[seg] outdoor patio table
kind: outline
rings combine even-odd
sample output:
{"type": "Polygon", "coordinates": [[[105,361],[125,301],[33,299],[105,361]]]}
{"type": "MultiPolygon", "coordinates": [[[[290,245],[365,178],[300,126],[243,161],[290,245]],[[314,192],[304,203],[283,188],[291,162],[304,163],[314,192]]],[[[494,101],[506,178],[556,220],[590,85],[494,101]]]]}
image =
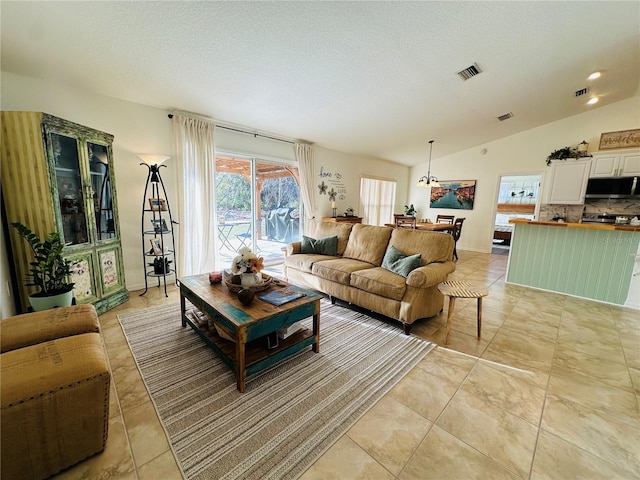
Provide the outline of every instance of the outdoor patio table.
{"type": "Polygon", "coordinates": [[[230,238],[232,232],[235,227],[246,225],[246,232],[241,233],[248,233],[250,229],[251,222],[247,221],[234,221],[230,222],[226,221],[228,222],[218,224],[219,238],[222,246],[233,252],[237,250],[231,243],[230,238]]]}

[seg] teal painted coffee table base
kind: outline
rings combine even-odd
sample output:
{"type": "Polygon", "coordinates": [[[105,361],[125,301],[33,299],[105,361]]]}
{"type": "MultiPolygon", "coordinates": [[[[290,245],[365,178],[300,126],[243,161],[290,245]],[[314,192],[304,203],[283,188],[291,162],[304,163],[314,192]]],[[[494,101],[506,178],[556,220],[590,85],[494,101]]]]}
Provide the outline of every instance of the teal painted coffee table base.
{"type": "Polygon", "coordinates": [[[235,373],[239,392],[245,392],[247,375],[264,369],[309,346],[318,354],[320,341],[320,301],[322,295],[312,290],[300,288],[281,281],[274,281],[275,285],[270,289],[285,288],[303,293],[303,297],[280,306],[275,306],[256,297],[249,307],[241,304],[236,295],[228,290],[223,284],[210,285],[207,274],[187,277],[178,280],[180,290],[182,326],[189,325],[220,357],[235,373]],[[277,347],[267,349],[266,336],[308,317],[314,317],[312,330],[305,328],[286,338],[279,340],[277,347]],[[208,318],[208,326],[199,326],[192,313],[187,308],[187,300],[208,318]],[[213,327],[208,327],[213,324],[233,341],[222,338],[213,327]]]}

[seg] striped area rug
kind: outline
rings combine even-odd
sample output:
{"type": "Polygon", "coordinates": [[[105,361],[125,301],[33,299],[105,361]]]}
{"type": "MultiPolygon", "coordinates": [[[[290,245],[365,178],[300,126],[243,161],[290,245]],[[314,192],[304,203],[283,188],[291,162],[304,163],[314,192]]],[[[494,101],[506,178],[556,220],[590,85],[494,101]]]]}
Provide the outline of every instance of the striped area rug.
{"type": "Polygon", "coordinates": [[[164,306],[118,316],[148,390],[186,478],[191,479],[274,479],[297,478],[436,345],[416,337],[403,335],[401,325],[391,326],[362,314],[321,300],[321,345],[319,355],[307,349],[269,369],[248,377],[246,394],[238,393],[234,375],[189,327],[181,328],[179,305],[164,306]]]}

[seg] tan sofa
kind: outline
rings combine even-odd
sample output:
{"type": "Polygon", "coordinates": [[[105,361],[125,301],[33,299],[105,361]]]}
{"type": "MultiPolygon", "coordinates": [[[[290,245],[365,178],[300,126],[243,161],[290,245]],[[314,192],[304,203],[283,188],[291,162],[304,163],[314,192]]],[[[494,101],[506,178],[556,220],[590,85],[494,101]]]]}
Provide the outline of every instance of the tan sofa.
{"type": "Polygon", "coordinates": [[[455,264],[452,260],[454,241],[450,234],[409,229],[322,222],[315,222],[312,227],[314,231],[305,235],[316,239],[338,236],[337,256],[330,256],[313,253],[301,253],[301,242],[290,243],[287,247],[285,262],[285,275],[291,282],[304,284],[328,294],[334,303],[337,298],[401,321],[407,335],[416,319],[434,316],[443,309],[444,298],[437,288],[455,269],[455,264]],[[381,267],[385,253],[391,245],[406,255],[420,254],[421,266],[410,272],[407,278],[381,267]]]}
{"type": "Polygon", "coordinates": [[[0,432],[1,452],[1,479],[41,479],[49,477],[103,450],[107,439],[109,402],[110,374],[95,308],[91,305],[80,305],[15,316],[0,321],[1,371],[0,395],[1,405],[0,432]]]}

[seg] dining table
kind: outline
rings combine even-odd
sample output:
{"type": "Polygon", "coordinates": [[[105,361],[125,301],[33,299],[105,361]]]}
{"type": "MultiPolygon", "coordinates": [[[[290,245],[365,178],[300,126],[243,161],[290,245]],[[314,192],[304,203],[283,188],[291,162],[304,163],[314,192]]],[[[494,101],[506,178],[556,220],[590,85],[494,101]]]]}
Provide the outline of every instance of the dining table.
{"type": "MultiPolygon", "coordinates": [[[[429,231],[438,231],[443,232],[452,233],[454,229],[454,225],[447,223],[416,223],[415,229],[429,231]]],[[[385,226],[396,228],[398,226],[393,223],[386,223],[385,226]]],[[[402,228],[413,228],[411,227],[399,227],[402,228]]]]}
{"type": "Polygon", "coordinates": [[[454,225],[447,223],[417,223],[415,228],[420,230],[435,231],[441,231],[445,232],[452,233],[454,229],[454,225]]]}

